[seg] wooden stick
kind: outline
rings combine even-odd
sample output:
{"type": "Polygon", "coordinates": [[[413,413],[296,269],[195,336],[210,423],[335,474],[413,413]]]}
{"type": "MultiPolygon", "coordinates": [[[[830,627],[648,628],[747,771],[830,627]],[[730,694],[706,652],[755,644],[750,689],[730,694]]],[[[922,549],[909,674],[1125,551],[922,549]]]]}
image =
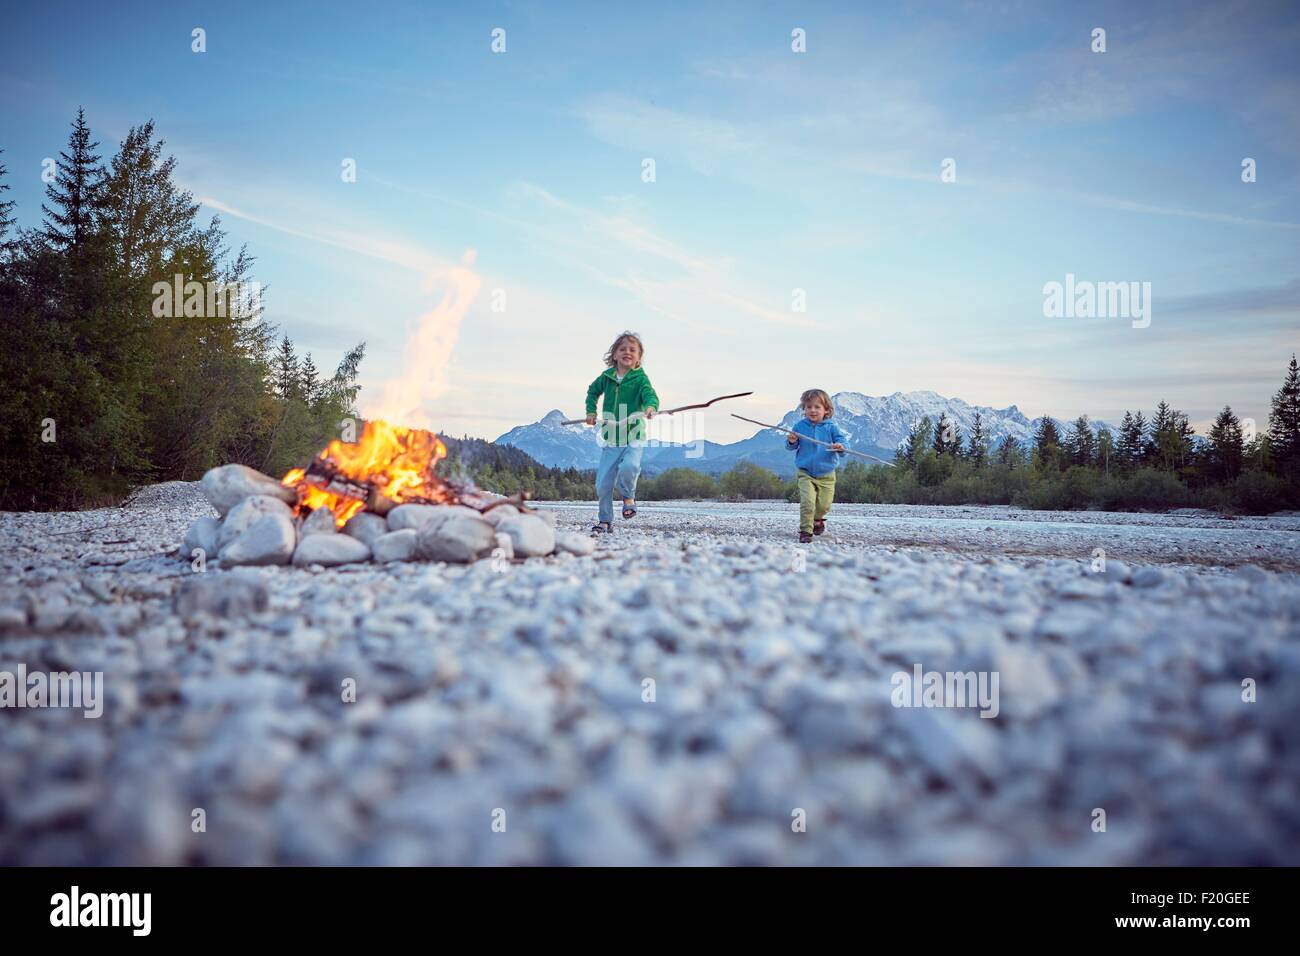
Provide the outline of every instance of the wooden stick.
{"type": "MultiPolygon", "coordinates": [[[[668,415],[687,410],[709,407],[716,402],[724,400],[748,396],[754,394],[753,391],[720,396],[703,403],[691,404],[658,411],[657,415],[668,415]]],[[[612,423],[616,428],[634,420],[639,416],[643,416],[643,413],[639,412],[628,418],[612,423]]],[[[561,425],[585,424],[587,419],[564,420],[561,425]]]]}
{"type": "MultiPolygon", "coordinates": [[[[770,428],[790,434],[797,434],[800,440],[806,440],[818,445],[830,447],[832,443],[822,441],[797,433],[792,430],[776,425],[772,425],[743,417],[732,413],[732,417],[764,427],[770,428]]],[[[843,453],[874,461],[889,466],[893,467],[893,463],[867,454],[845,448],[843,453]]]]}

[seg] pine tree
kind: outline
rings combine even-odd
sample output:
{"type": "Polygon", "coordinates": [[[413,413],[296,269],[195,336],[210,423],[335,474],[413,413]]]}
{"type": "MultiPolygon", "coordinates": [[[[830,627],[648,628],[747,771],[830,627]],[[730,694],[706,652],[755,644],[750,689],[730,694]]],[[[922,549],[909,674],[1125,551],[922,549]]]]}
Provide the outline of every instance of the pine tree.
{"type": "Polygon", "coordinates": [[[1093,465],[1096,454],[1096,447],[1093,433],[1087,415],[1081,415],[1072,424],[1066,440],[1066,447],[1072,464],[1087,467],[1093,465]]]}
{"type": "Polygon", "coordinates": [[[1111,431],[1107,428],[1101,428],[1097,434],[1097,460],[1104,475],[1109,476],[1110,463],[1115,456],[1115,443],[1111,431]]]}
{"type": "Polygon", "coordinates": [[[1194,432],[1185,413],[1171,407],[1165,402],[1161,401],[1152,420],[1148,456],[1151,461],[1162,469],[1172,471],[1184,466],[1192,456],[1194,432]]]}
{"type": "MultiPolygon", "coordinates": [[[[14,226],[15,219],[12,213],[16,202],[12,200],[0,201],[0,250],[8,249],[10,241],[5,238],[9,230],[14,226]]],[[[7,167],[0,162],[0,195],[10,189],[9,185],[3,181],[7,173],[7,167]]],[[[0,148],[0,155],[5,151],[0,148]]]]}
{"type": "Polygon", "coordinates": [[[930,445],[932,437],[932,424],[928,416],[924,416],[913,424],[908,436],[896,451],[895,460],[903,464],[910,469],[915,469],[919,458],[923,451],[930,445]]]}
{"type": "Polygon", "coordinates": [[[1134,415],[1134,427],[1136,438],[1132,463],[1133,467],[1140,467],[1148,462],[1150,451],[1149,427],[1144,414],[1140,411],[1134,415]]]}
{"type": "Polygon", "coordinates": [[[54,208],[43,204],[42,209],[47,219],[43,234],[48,243],[58,250],[79,250],[91,234],[100,205],[105,174],[98,154],[93,153],[100,143],[91,141],[91,133],[84,119],[84,110],[79,108],[69,139],[68,152],[61,151],[55,178],[46,188],[46,194],[54,208]]]}
{"type": "Polygon", "coordinates": [[[1120,471],[1127,472],[1141,464],[1146,440],[1141,412],[1135,417],[1132,412],[1126,410],[1121,423],[1115,456],[1116,463],[1120,471]]]}
{"type": "Polygon", "coordinates": [[[131,276],[152,275],[159,279],[164,262],[180,248],[196,241],[195,221],[199,206],[190,192],[181,190],[172,180],[176,164],[175,157],[162,158],[163,140],[154,141],[154,124],[151,120],[140,126],[131,128],[111,161],[103,182],[101,218],[113,238],[116,254],[131,276]]]}
{"type": "Polygon", "coordinates": [[[301,387],[299,362],[290,339],[285,334],[273,361],[273,384],[276,394],[283,399],[299,398],[301,394],[301,387]]]}
{"type": "Polygon", "coordinates": [[[1280,471],[1286,473],[1300,471],[1300,373],[1294,353],[1285,380],[1271,401],[1268,436],[1272,457],[1280,471]]]}
{"type": "Polygon", "coordinates": [[[1187,465],[1194,459],[1195,445],[1194,440],[1195,430],[1190,424],[1188,415],[1184,412],[1176,410],[1173,415],[1173,423],[1172,430],[1176,440],[1176,446],[1177,451],[1176,466],[1181,467],[1187,465]]]}
{"type": "Polygon", "coordinates": [[[988,453],[988,439],[983,429],[981,413],[977,411],[972,424],[972,429],[969,439],[967,458],[978,468],[983,467],[987,459],[988,453]]]}
{"type": "Polygon", "coordinates": [[[1235,479],[1241,470],[1244,456],[1243,434],[1239,420],[1230,407],[1225,405],[1224,409],[1220,412],[1210,430],[1208,437],[1211,463],[1216,476],[1221,480],[1230,482],[1235,479]]]}
{"type": "Polygon", "coordinates": [[[1149,427],[1149,439],[1144,459],[1167,470],[1172,469],[1176,451],[1173,428],[1174,424],[1172,411],[1167,402],[1161,401],[1154,414],[1149,427]]]}
{"type": "Polygon", "coordinates": [[[1003,440],[998,451],[998,460],[1001,465],[1012,468],[1024,462],[1024,453],[1019,441],[1012,435],[1008,435],[1003,440]]]}
{"type": "Polygon", "coordinates": [[[933,449],[937,455],[951,454],[954,448],[955,426],[948,419],[945,412],[941,412],[940,418],[934,429],[933,449]]]}
{"type": "Polygon", "coordinates": [[[307,403],[314,406],[319,400],[322,385],[318,371],[312,359],[312,354],[308,352],[302,363],[300,377],[302,396],[307,403]]]}
{"type": "Polygon", "coordinates": [[[1034,441],[1035,448],[1034,453],[1036,462],[1040,468],[1058,467],[1062,464],[1061,445],[1061,436],[1054,420],[1049,416],[1044,416],[1035,432],[1034,441]]]}

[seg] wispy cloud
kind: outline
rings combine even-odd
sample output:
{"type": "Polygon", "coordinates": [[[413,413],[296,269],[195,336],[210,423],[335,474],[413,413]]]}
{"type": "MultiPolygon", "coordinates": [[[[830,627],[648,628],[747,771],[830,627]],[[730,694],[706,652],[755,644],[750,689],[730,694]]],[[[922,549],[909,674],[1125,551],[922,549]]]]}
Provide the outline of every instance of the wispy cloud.
{"type": "Polygon", "coordinates": [[[447,271],[453,265],[446,260],[417,247],[357,230],[344,231],[318,224],[302,227],[290,225],[263,215],[254,214],[209,196],[199,196],[198,201],[208,208],[285,234],[323,244],[402,267],[426,276],[447,271]]]}
{"type": "Polygon", "coordinates": [[[1173,298],[1162,306],[1163,312],[1176,314],[1230,316],[1269,313],[1292,313],[1300,331],[1300,278],[1294,278],[1283,284],[1274,286],[1235,289],[1173,298]]]}

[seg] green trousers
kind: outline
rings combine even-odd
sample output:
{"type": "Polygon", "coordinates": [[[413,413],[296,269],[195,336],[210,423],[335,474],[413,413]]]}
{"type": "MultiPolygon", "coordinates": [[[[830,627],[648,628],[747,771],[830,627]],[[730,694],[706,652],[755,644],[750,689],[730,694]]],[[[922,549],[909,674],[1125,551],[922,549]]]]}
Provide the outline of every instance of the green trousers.
{"type": "Polygon", "coordinates": [[[833,502],[836,476],[834,471],[823,477],[813,477],[800,468],[797,473],[797,481],[800,494],[800,531],[811,533],[814,521],[823,519],[829,511],[833,502]]]}

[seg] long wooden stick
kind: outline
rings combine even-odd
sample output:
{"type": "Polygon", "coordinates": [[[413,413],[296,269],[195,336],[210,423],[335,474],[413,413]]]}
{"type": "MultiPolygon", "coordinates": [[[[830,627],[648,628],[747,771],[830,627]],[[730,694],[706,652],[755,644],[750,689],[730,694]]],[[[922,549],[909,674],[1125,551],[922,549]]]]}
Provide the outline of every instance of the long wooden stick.
{"type": "MultiPolygon", "coordinates": [[[[773,429],[791,434],[797,434],[800,439],[809,441],[815,444],[830,447],[832,443],[822,441],[797,433],[792,430],[777,425],[773,425],[746,418],[732,413],[732,417],[764,427],[773,429]]],[[[874,461],[892,467],[893,463],[867,454],[845,448],[843,453],[874,461]]]]}
{"type": "MultiPolygon", "coordinates": [[[[755,393],[751,391],[732,394],[720,396],[703,403],[685,405],[669,409],[660,410],[657,415],[668,415],[687,410],[710,407],[714,402],[748,396],[755,393]]],[[[628,418],[613,422],[614,427],[621,426],[635,420],[638,415],[644,415],[639,412],[628,418]]],[[[562,421],[561,425],[585,424],[586,418],[562,421]]]]}

